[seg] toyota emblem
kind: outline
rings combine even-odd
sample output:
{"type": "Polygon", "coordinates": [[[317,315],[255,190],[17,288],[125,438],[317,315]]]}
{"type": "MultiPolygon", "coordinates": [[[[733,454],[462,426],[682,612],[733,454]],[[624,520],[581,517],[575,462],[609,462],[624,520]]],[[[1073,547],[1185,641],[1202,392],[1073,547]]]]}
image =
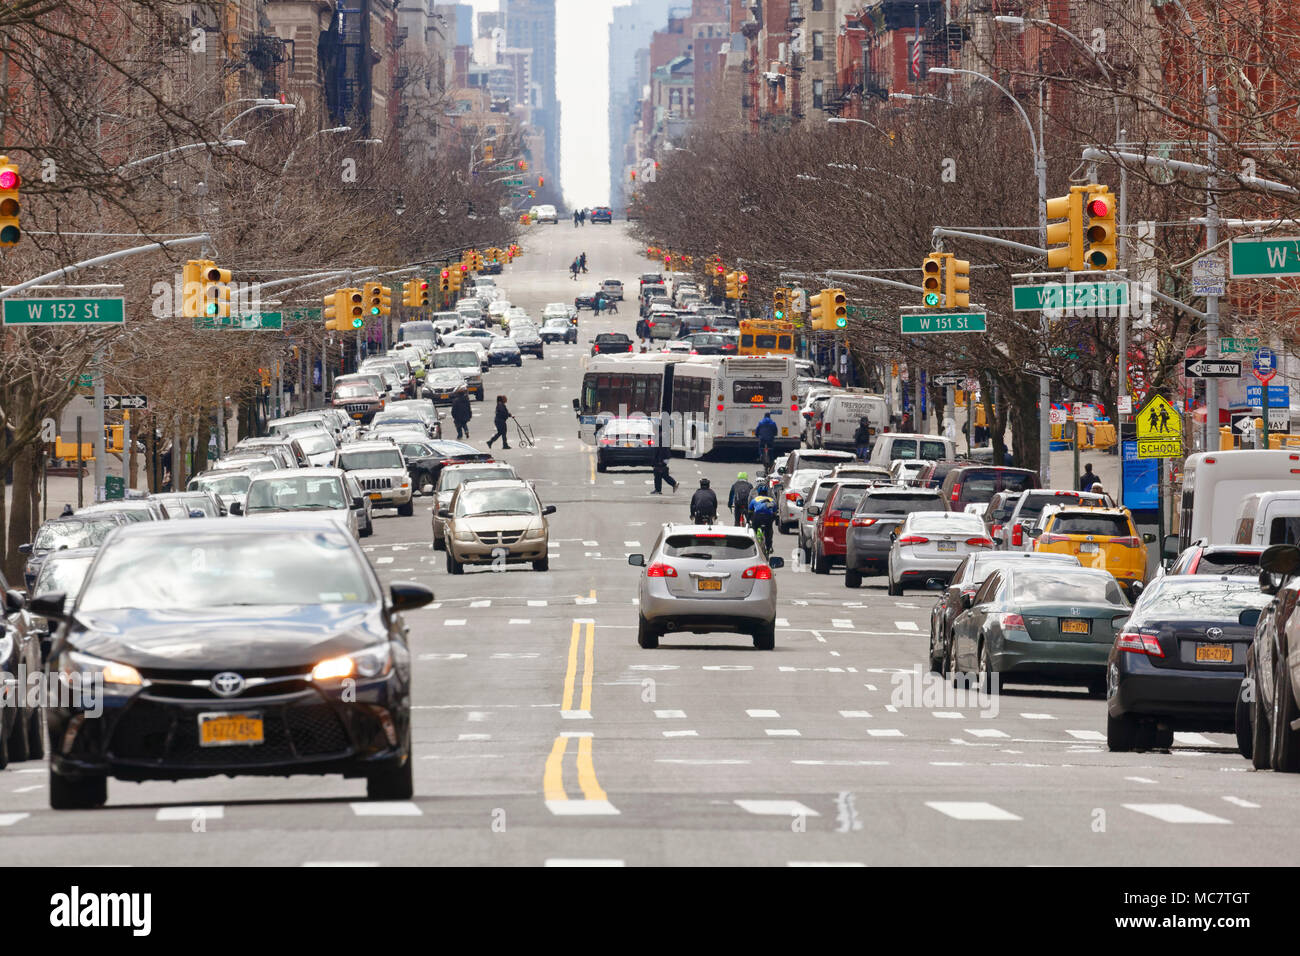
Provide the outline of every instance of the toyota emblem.
{"type": "Polygon", "coordinates": [[[227,671],[216,674],[210,681],[210,688],[214,694],[223,697],[232,697],[241,693],[245,686],[245,679],[238,673],[227,671]]]}
{"type": "Polygon", "coordinates": [[[1223,635],[1223,630],[1218,627],[1210,627],[1205,632],[1207,637],[1213,639],[1220,639],[1223,635]]]}

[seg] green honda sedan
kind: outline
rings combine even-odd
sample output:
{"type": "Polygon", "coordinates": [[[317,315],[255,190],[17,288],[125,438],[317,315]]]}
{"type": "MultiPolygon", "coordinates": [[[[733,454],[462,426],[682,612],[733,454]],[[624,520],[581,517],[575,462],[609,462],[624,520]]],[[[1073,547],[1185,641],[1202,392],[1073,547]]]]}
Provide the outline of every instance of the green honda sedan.
{"type": "Polygon", "coordinates": [[[962,596],[964,608],[952,624],[955,679],[961,684],[976,681],[982,691],[992,694],[1008,683],[1084,685],[1093,696],[1104,697],[1108,652],[1132,609],[1113,576],[1101,569],[1060,567],[1015,567],[995,570],[973,596],[962,596]]]}

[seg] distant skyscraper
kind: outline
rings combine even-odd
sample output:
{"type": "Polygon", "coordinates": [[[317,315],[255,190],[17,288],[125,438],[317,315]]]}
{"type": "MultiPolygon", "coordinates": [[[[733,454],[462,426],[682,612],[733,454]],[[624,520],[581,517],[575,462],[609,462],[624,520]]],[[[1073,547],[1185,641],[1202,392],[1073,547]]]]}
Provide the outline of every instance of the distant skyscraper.
{"type": "Polygon", "coordinates": [[[621,209],[626,165],[629,128],[635,122],[644,78],[639,75],[637,51],[648,47],[652,33],[667,26],[670,0],[633,0],[629,5],[615,7],[609,30],[609,145],[610,201],[621,209]]]}
{"type": "Polygon", "coordinates": [[[455,4],[456,22],[456,46],[472,46],[474,37],[474,11],[471,4],[455,4]]]}
{"type": "Polygon", "coordinates": [[[560,154],[560,131],[558,102],[556,92],[556,19],[555,0],[500,0],[500,9],[506,34],[506,46],[531,50],[532,121],[545,135],[544,164],[549,175],[548,188],[554,186],[553,195],[561,195],[559,158],[560,154]]]}

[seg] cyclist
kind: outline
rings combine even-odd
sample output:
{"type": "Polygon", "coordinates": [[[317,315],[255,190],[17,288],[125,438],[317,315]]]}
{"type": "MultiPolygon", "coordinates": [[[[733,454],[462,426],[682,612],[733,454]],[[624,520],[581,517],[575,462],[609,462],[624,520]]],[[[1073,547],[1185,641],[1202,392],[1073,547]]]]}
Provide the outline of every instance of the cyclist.
{"type": "Polygon", "coordinates": [[[718,504],[716,494],[711,490],[709,479],[701,478],[699,487],[692,497],[690,504],[691,522],[697,524],[713,524],[716,520],[718,504]]]}
{"type": "Polygon", "coordinates": [[[758,439],[759,445],[760,460],[766,469],[770,469],[773,459],[773,445],[779,429],[769,413],[765,413],[763,418],[756,427],[755,434],[758,439]]]}
{"type": "Polygon", "coordinates": [[[747,472],[741,471],[729,491],[728,506],[734,516],[734,523],[738,526],[743,525],[746,511],[753,487],[748,480],[747,472]]]}
{"type": "Polygon", "coordinates": [[[765,480],[759,482],[749,500],[747,510],[747,522],[753,530],[766,558],[770,556],[772,543],[772,531],[776,515],[776,503],[769,483],[765,480]]]}

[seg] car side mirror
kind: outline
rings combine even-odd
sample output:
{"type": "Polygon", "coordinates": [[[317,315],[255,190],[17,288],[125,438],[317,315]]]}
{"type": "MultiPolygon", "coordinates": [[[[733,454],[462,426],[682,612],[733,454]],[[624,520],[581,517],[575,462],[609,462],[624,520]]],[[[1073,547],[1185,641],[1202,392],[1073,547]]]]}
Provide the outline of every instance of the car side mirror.
{"type": "Polygon", "coordinates": [[[1263,570],[1286,577],[1297,572],[1300,568],[1300,549],[1294,545],[1278,544],[1266,548],[1260,556],[1259,565],[1263,570]]]}
{"type": "Polygon", "coordinates": [[[451,518],[451,513],[449,509],[443,508],[437,511],[437,516],[440,518],[451,518]]]}
{"type": "Polygon", "coordinates": [[[425,606],[434,600],[435,596],[433,591],[424,585],[408,582],[394,582],[390,587],[391,604],[392,610],[397,611],[409,610],[425,606]]]}
{"type": "Polygon", "coordinates": [[[946,586],[946,582],[941,578],[934,577],[926,579],[925,586],[927,590],[943,590],[946,586]]]}
{"type": "Polygon", "coordinates": [[[350,508],[359,510],[363,508],[364,504],[364,500],[362,496],[352,496],[350,508]]]}
{"type": "Polygon", "coordinates": [[[572,405],[573,409],[577,414],[580,410],[580,404],[579,399],[575,397],[572,400],[572,405]]]}
{"type": "Polygon", "coordinates": [[[1246,608],[1239,614],[1238,621],[1239,625],[1244,627],[1255,628],[1261,615],[1261,609],[1255,608],[1246,608]]]}
{"type": "Polygon", "coordinates": [[[813,504],[807,507],[806,510],[807,515],[815,517],[820,514],[822,509],[820,505],[813,504]]]}
{"type": "Polygon", "coordinates": [[[1144,589],[1144,585],[1139,581],[1134,581],[1129,585],[1129,590],[1131,598],[1135,599],[1140,596],[1144,589]]]}
{"type": "Polygon", "coordinates": [[[543,509],[542,516],[547,516],[556,513],[556,506],[552,505],[546,505],[543,509]]]}
{"type": "Polygon", "coordinates": [[[1280,589],[1280,583],[1276,577],[1270,572],[1262,569],[1259,575],[1259,584],[1261,592],[1270,595],[1276,595],[1280,589]]]}
{"type": "Polygon", "coordinates": [[[15,613],[19,612],[25,609],[27,601],[26,596],[20,591],[16,589],[10,589],[5,592],[5,607],[8,612],[15,613]]]}
{"type": "Polygon", "coordinates": [[[783,476],[786,474],[786,466],[781,466],[777,468],[777,474],[783,476]]]}
{"type": "Polygon", "coordinates": [[[1025,534],[1034,538],[1039,538],[1043,533],[1041,529],[1035,526],[1036,527],[1026,527],[1023,529],[1025,534]]]}
{"type": "Polygon", "coordinates": [[[645,555],[638,553],[628,554],[628,564],[632,566],[641,567],[645,567],[645,555]]]}
{"type": "Polygon", "coordinates": [[[961,597],[961,607],[964,609],[969,609],[973,606],[974,598],[974,594],[967,594],[963,593],[961,597]]]}
{"type": "Polygon", "coordinates": [[[770,557],[768,563],[771,568],[776,569],[782,568],[785,564],[784,559],[780,556],[775,555],[770,557]]]}
{"type": "Polygon", "coordinates": [[[32,543],[25,543],[18,546],[18,551],[23,554],[30,555],[32,552],[32,543]]]}
{"type": "Polygon", "coordinates": [[[1179,553],[1178,543],[1179,541],[1179,536],[1175,534],[1166,534],[1161,543],[1161,558],[1167,560],[1173,560],[1177,558],[1179,553]]]}
{"type": "Polygon", "coordinates": [[[231,515],[239,516],[244,514],[244,506],[239,502],[232,502],[229,510],[231,515]]]}
{"type": "Polygon", "coordinates": [[[63,592],[50,592],[33,597],[28,603],[28,609],[31,614],[51,620],[66,621],[69,617],[65,610],[67,595],[63,592]]]}
{"type": "Polygon", "coordinates": [[[1143,542],[1147,544],[1154,543],[1156,540],[1156,535],[1152,533],[1143,533],[1142,538],[1143,542]]]}
{"type": "Polygon", "coordinates": [[[889,538],[891,542],[896,542],[898,538],[898,534],[897,530],[895,530],[890,532],[889,538]]]}

